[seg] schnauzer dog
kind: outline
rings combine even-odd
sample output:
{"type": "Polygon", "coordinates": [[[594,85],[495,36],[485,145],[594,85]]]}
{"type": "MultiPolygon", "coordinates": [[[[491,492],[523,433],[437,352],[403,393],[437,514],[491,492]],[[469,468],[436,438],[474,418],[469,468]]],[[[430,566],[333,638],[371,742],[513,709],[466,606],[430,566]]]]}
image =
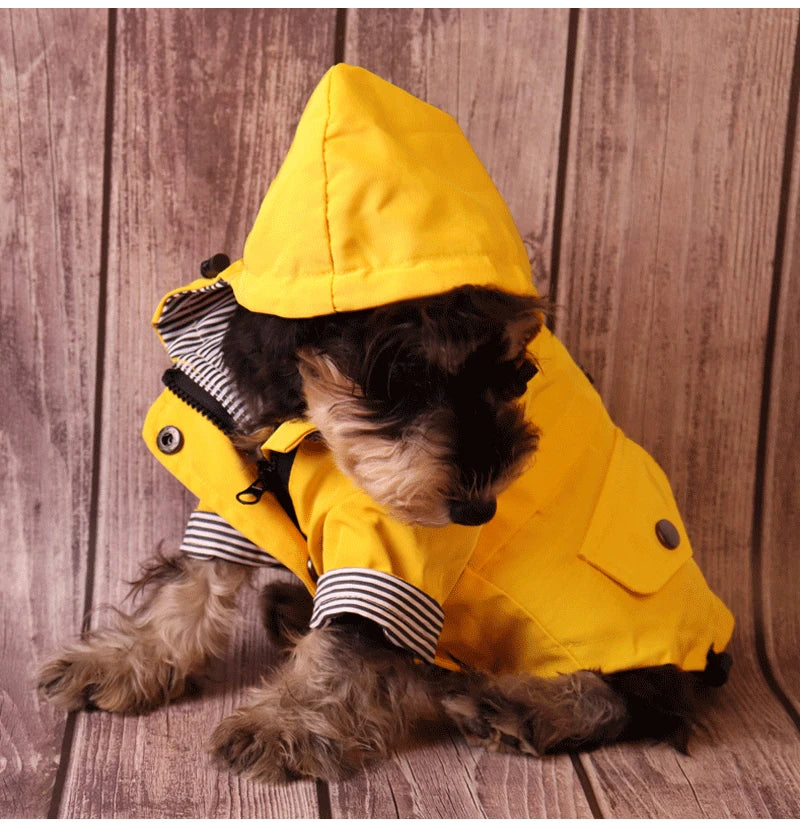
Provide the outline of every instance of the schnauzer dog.
{"type": "MultiPolygon", "coordinates": [[[[537,369],[526,346],[539,330],[544,307],[539,299],[465,286],[442,295],[356,312],[295,321],[236,308],[223,344],[229,369],[249,409],[252,428],[235,434],[241,450],[248,451],[286,420],[310,417],[342,470],[396,517],[410,523],[435,527],[452,522],[476,526],[492,519],[498,496],[523,469],[537,448],[538,431],[523,415],[519,400],[537,369]]],[[[311,600],[303,587],[280,582],[264,589],[264,624],[287,651],[287,659],[254,694],[253,702],[222,722],[212,737],[217,756],[231,767],[271,781],[309,775],[332,780],[349,774],[367,760],[388,756],[425,723],[447,723],[491,749],[537,753],[569,751],[633,737],[667,738],[684,750],[698,694],[717,675],[682,671],[671,664],[606,674],[585,670],[552,678],[447,669],[421,661],[391,643],[374,623],[359,615],[343,615],[310,630],[311,600]]],[[[39,688],[48,699],[69,710],[93,706],[109,711],[142,712],[178,698],[209,659],[223,654],[234,617],[237,591],[251,574],[247,566],[180,556],[153,560],[133,587],[147,596],[133,614],[118,613],[114,626],[94,630],[43,665],[39,688]]]]}

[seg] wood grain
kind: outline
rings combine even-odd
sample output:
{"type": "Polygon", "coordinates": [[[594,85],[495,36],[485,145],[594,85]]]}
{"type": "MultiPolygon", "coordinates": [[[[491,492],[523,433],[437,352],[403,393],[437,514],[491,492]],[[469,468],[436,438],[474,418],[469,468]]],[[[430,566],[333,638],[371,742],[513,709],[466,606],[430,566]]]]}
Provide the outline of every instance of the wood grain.
{"type": "Polygon", "coordinates": [[[799,744],[796,731],[762,677],[755,655],[750,549],[762,379],[787,110],[797,18],[793,12],[644,12],[582,13],[580,22],[566,198],[559,301],[566,306],[558,328],[573,352],[593,375],[617,422],[656,456],[671,478],[700,562],[710,582],[737,614],[734,681],[713,719],[711,746],[687,761],[649,753],[637,757],[629,746],[585,758],[604,812],[623,816],[662,812],[717,816],[786,813],[785,796],[800,796],[800,778],[791,752],[799,744]],[[774,773],[781,772],[787,789],[778,791],[774,773]],[[736,784],[737,792],[718,789],[736,784]]]}
{"type": "Polygon", "coordinates": [[[766,684],[753,658],[752,640],[747,640],[739,633],[731,649],[735,662],[730,682],[702,715],[703,728],[698,729],[690,747],[690,756],[681,755],[664,744],[625,744],[581,756],[604,817],[747,818],[792,818],[800,815],[800,767],[798,763],[798,734],[766,684]]]}
{"type": "Polygon", "coordinates": [[[567,10],[520,10],[498,9],[468,10],[375,10],[355,9],[348,11],[344,60],[364,67],[455,116],[510,209],[531,258],[536,286],[544,293],[548,291],[560,129],[568,30],[567,10]]]}
{"type": "Polygon", "coordinates": [[[95,11],[4,11],[0,11],[0,251],[4,263],[0,299],[0,381],[4,394],[0,432],[0,531],[3,541],[0,572],[0,817],[31,817],[47,815],[64,728],[64,715],[37,701],[33,686],[33,668],[63,634],[79,628],[83,605],[91,487],[97,308],[103,165],[106,13],[95,11]]]}
{"type": "Polygon", "coordinates": [[[509,754],[490,753],[469,745],[462,739],[443,736],[430,743],[399,754],[390,761],[376,766],[346,782],[329,786],[334,817],[376,818],[454,818],[458,819],[495,818],[589,818],[593,813],[569,760],[563,756],[537,760],[509,754]]]}
{"type": "MultiPolygon", "coordinates": [[[[148,453],[139,433],[148,406],[160,391],[160,377],[168,362],[148,323],[162,294],[199,276],[199,262],[219,250],[238,256],[261,199],[287,148],[306,99],[329,64],[333,53],[335,13],[326,11],[142,11],[119,12],[114,92],[114,138],[106,353],[103,401],[104,435],[95,602],[120,602],[141,561],[163,540],[167,550],[177,545],[193,502],[148,453]]],[[[239,781],[211,765],[205,750],[209,733],[231,706],[244,677],[252,680],[260,652],[255,625],[238,640],[257,657],[240,673],[241,658],[229,660],[220,694],[140,718],[81,714],[77,723],[67,792],[61,813],[67,816],[316,816],[317,808],[313,784],[282,791],[239,781]]]]}
{"type": "Polygon", "coordinates": [[[771,387],[766,445],[765,485],[763,491],[763,518],[761,584],[766,647],[772,667],[784,692],[793,703],[796,711],[800,712],[800,609],[796,582],[800,577],[800,555],[797,550],[800,527],[800,463],[793,448],[800,440],[800,338],[797,333],[797,321],[800,313],[800,138],[796,130],[794,145],[790,146],[792,167],[791,186],[789,192],[786,235],[782,255],[782,275],[777,286],[778,305],[774,355],[771,370],[771,387]]]}

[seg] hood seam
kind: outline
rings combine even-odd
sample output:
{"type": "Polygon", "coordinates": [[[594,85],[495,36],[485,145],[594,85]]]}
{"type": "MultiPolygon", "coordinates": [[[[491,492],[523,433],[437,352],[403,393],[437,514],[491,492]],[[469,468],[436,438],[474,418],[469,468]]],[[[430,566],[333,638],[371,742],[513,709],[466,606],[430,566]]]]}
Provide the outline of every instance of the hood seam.
{"type": "Polygon", "coordinates": [[[331,99],[332,72],[329,71],[326,97],[327,111],[325,124],[323,132],[322,149],[323,187],[324,212],[327,247],[330,264],[330,280],[329,287],[331,308],[336,311],[334,296],[334,280],[336,272],[333,258],[329,211],[329,202],[328,189],[329,183],[326,150],[328,135],[328,130],[332,112],[331,99]]]}

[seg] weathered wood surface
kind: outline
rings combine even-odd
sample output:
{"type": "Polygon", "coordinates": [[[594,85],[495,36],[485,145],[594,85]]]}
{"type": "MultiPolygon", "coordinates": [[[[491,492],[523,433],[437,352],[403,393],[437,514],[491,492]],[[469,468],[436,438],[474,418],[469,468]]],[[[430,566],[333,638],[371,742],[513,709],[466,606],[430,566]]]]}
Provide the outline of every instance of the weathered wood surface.
{"type": "MultiPolygon", "coordinates": [[[[119,603],[140,564],[161,541],[174,550],[193,502],[149,455],[139,433],[147,407],[160,390],[159,378],[169,361],[146,323],[165,292],[198,276],[200,261],[222,249],[237,257],[266,186],[286,152],[306,98],[331,61],[335,13],[272,11],[240,12],[124,11],[117,18],[107,329],[104,376],[101,484],[104,504],[99,514],[95,602],[119,603]]],[[[248,817],[317,816],[314,784],[307,782],[283,791],[239,780],[213,767],[206,750],[209,733],[268,665],[257,620],[250,619],[235,639],[228,665],[219,672],[220,686],[209,698],[137,718],[82,713],[78,720],[62,814],[67,817],[153,816],[248,817]]]]}
{"type": "Polygon", "coordinates": [[[701,566],[737,618],[733,682],[709,724],[709,741],[700,740],[691,759],[624,746],[584,758],[603,811],[614,816],[781,816],[799,811],[800,771],[797,766],[798,734],[767,685],[756,661],[751,543],[764,361],[786,126],[797,23],[796,13],[639,12],[589,13],[580,18],[569,159],[559,303],[567,307],[558,327],[573,353],[593,375],[617,422],[655,455],[670,476],[701,566]],[[785,789],[769,796],[779,770],[785,789]],[[775,729],[768,742],[762,738],[765,725],[775,729]]]}
{"type": "Polygon", "coordinates": [[[114,12],[0,12],[0,102],[2,283],[2,384],[10,388],[1,433],[0,527],[8,548],[0,561],[3,631],[0,643],[0,815],[13,816],[154,817],[342,816],[355,817],[791,816],[800,813],[799,650],[800,614],[797,597],[800,478],[792,448],[799,432],[800,353],[796,339],[800,178],[797,132],[797,11],[664,12],[466,11],[149,11],[114,12]],[[306,97],[338,50],[348,62],[359,63],[455,114],[509,204],[532,256],[537,285],[558,301],[557,331],[593,375],[616,420],[654,453],[671,477],[702,567],[738,617],[733,678],[686,759],[665,746],[623,745],[583,756],[535,761],[478,751],[449,736],[431,740],[341,784],[265,787],[216,771],[204,748],[209,733],[274,659],[258,627],[254,591],[243,597],[243,620],[201,697],[137,718],[79,713],[63,748],[62,783],[52,794],[64,726],[63,716],[36,702],[28,679],[32,661],[80,625],[84,603],[119,602],[139,565],[161,540],[174,547],[193,502],[149,457],[138,433],[166,358],[146,322],[162,293],[194,276],[200,259],[220,250],[237,255],[270,177],[280,164],[306,97]],[[113,115],[107,182],[103,178],[105,116],[113,115]],[[95,393],[103,416],[94,454],[95,393]],[[107,59],[114,70],[109,110],[105,92],[107,59]],[[109,212],[106,259],[102,219],[109,212]],[[548,281],[554,252],[559,277],[548,281]]]}
{"type": "Polygon", "coordinates": [[[4,395],[0,433],[0,533],[3,545],[0,566],[0,816],[45,816],[49,807],[64,727],[64,714],[38,702],[31,685],[34,664],[64,633],[81,626],[90,526],[97,313],[100,252],[106,47],[106,14],[92,11],[53,11],[21,12],[0,10],[0,250],[3,262],[0,298],[0,382],[4,395]]]}
{"type": "MultiPolygon", "coordinates": [[[[159,378],[168,360],[146,323],[164,292],[197,276],[201,259],[223,249],[238,256],[267,181],[276,171],[308,94],[332,58],[334,13],[243,12],[150,12],[121,12],[117,18],[109,274],[103,404],[103,434],[95,603],[119,603],[139,565],[163,539],[166,547],[176,547],[193,502],[148,455],[139,433],[148,405],[160,390],[159,378]]],[[[256,619],[241,634],[222,687],[211,699],[183,705],[142,718],[81,714],[78,720],[62,814],[67,817],[148,816],[316,816],[315,788],[306,784],[284,792],[237,780],[213,767],[205,750],[211,729],[230,710],[245,684],[256,684],[263,658],[256,619]],[[239,671],[247,649],[248,666],[239,671]]]]}
{"type": "Polygon", "coordinates": [[[761,533],[761,577],[759,594],[763,605],[766,651],[779,684],[793,704],[795,716],[800,715],[800,597],[796,583],[798,578],[798,545],[800,541],[800,462],[795,448],[800,439],[800,336],[797,331],[800,314],[800,131],[796,131],[791,149],[793,161],[785,236],[777,254],[782,257],[782,278],[775,284],[776,322],[773,358],[770,373],[770,392],[767,398],[768,425],[765,430],[766,459],[765,463],[763,523],[761,533]]]}
{"type": "Polygon", "coordinates": [[[348,781],[330,785],[329,790],[333,817],[352,818],[451,818],[462,819],[493,818],[592,818],[591,808],[568,757],[556,757],[532,760],[509,754],[490,753],[468,745],[461,739],[446,739],[402,753],[390,761],[373,767],[348,781]]]}

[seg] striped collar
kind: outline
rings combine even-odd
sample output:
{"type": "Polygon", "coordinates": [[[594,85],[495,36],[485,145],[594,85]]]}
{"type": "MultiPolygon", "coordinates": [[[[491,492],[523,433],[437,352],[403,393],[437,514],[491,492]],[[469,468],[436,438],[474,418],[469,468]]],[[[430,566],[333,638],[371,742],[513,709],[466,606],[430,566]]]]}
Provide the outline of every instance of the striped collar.
{"type": "Polygon", "coordinates": [[[229,321],[237,306],[233,291],[227,282],[219,279],[210,282],[203,281],[170,293],[160,305],[153,320],[154,326],[174,364],[174,370],[184,375],[220,404],[236,428],[247,429],[251,422],[243,400],[234,388],[230,373],[224,362],[222,347],[229,321]]]}

